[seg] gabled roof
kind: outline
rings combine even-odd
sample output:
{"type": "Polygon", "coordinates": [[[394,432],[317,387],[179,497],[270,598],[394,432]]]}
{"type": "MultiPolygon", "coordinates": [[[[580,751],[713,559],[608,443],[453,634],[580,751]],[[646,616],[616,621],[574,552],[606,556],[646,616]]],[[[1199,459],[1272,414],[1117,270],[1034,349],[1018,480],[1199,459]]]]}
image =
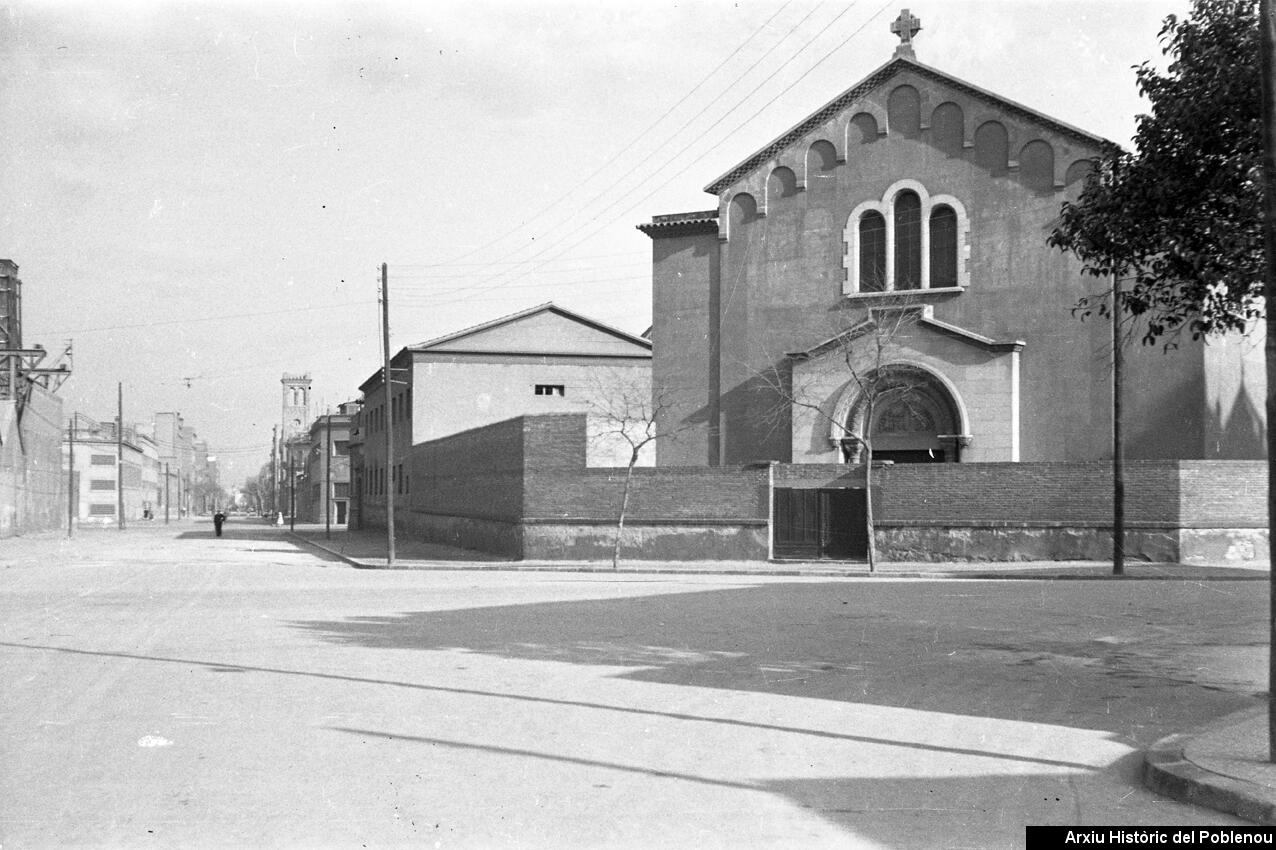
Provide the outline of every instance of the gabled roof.
{"type": "Polygon", "coordinates": [[[995,105],[1007,112],[1043,125],[1060,134],[1080,142],[1105,149],[1117,147],[1114,143],[971,84],[903,55],[898,55],[741,163],[705,187],[706,192],[717,195],[743,176],[769,160],[823,124],[839,112],[848,108],[868,93],[899,73],[909,71],[995,105]]]}
{"type": "MultiPolygon", "coordinates": [[[[531,308],[402,348],[392,359],[392,369],[404,368],[415,354],[597,357],[615,357],[629,359],[651,359],[652,341],[628,333],[548,302],[531,308]]],[[[381,368],[359,385],[364,394],[381,382],[381,368]]]]}
{"type": "MultiPolygon", "coordinates": [[[[552,301],[531,308],[407,347],[412,352],[441,351],[494,351],[491,345],[497,335],[493,332],[543,316],[554,316],[595,332],[605,338],[613,338],[618,342],[640,348],[649,354],[652,344],[650,340],[625,332],[556,305],[552,301]]],[[[537,350],[529,351],[506,351],[503,353],[581,353],[537,350]]]]}

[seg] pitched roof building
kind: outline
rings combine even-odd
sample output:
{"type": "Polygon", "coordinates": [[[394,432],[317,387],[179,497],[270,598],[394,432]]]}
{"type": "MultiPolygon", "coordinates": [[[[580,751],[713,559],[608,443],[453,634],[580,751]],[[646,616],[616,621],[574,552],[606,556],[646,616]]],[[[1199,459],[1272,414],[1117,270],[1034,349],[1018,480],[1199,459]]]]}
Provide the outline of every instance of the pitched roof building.
{"type": "MultiPolygon", "coordinates": [[[[526,414],[584,412],[611,393],[622,391],[650,396],[651,342],[548,302],[538,306],[403,348],[391,359],[392,391],[387,395],[380,369],[360,385],[364,404],[356,420],[352,444],[359,450],[352,456],[355,513],[382,505],[388,487],[398,494],[410,492],[411,483],[405,473],[407,457],[413,445],[526,414]],[[387,405],[394,433],[395,459],[387,460],[385,431],[387,405]]],[[[591,464],[611,466],[620,447],[602,440],[591,443],[591,464]]]]}

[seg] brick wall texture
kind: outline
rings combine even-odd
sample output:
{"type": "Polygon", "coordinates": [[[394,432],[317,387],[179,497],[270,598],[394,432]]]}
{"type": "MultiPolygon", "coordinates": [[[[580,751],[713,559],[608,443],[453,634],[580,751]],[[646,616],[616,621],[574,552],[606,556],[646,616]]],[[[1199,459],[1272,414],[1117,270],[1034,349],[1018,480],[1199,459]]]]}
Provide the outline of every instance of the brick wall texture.
{"type": "MultiPolygon", "coordinates": [[[[624,490],[625,468],[586,469],[586,418],[584,414],[555,414],[520,417],[414,446],[411,458],[412,492],[406,501],[412,510],[437,515],[509,521],[556,519],[611,520],[617,518],[624,490]]],[[[691,520],[765,520],[767,515],[766,468],[636,467],[633,476],[626,521],[691,520]]]]}
{"type": "MultiPolygon", "coordinates": [[[[450,540],[516,555],[528,525],[539,527],[538,537],[555,541],[545,550],[579,555],[590,533],[580,529],[606,526],[617,519],[625,481],[624,468],[586,468],[586,415],[553,414],[515,418],[412,447],[410,494],[404,498],[409,528],[442,528],[441,522],[451,523],[450,540]],[[492,535],[491,547],[484,544],[483,534],[492,535]]],[[[874,514],[880,527],[980,528],[993,529],[1015,526],[1051,528],[1096,528],[1111,524],[1112,470],[1107,462],[997,463],[889,465],[874,470],[874,514]]],[[[626,520],[631,527],[662,528],[662,547],[677,549],[669,536],[685,528],[687,557],[715,557],[712,548],[691,543],[692,536],[705,541],[705,528],[755,529],[768,521],[770,479],[778,487],[819,488],[863,487],[863,471],[842,465],[780,464],[744,466],[635,468],[626,520]]],[[[1266,463],[1262,461],[1133,461],[1127,464],[1126,516],[1131,528],[1259,529],[1266,527],[1266,463]]]]}
{"type": "MultiPolygon", "coordinates": [[[[879,523],[954,525],[1010,523],[1029,524],[1109,525],[1112,517],[1112,474],[1109,462],[1027,462],[1023,463],[907,464],[878,467],[874,472],[874,515],[879,523]]],[[[1267,471],[1265,461],[1162,461],[1128,461],[1126,465],[1126,520],[1131,524],[1202,528],[1266,528],[1267,471]]],[[[863,470],[837,465],[777,465],[775,475],[776,487],[863,487],[863,470]]]]}

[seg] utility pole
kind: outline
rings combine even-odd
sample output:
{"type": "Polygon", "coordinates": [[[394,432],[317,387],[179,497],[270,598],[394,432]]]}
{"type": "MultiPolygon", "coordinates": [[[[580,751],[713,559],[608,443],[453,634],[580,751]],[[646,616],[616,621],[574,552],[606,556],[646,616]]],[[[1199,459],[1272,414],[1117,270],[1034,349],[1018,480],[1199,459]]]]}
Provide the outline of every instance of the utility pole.
{"type": "Polygon", "coordinates": [[[324,463],[325,473],[324,494],[323,503],[325,514],[325,539],[331,539],[331,514],[332,510],[331,497],[332,430],[332,418],[330,412],[327,416],[325,459],[324,463]]]}
{"type": "Polygon", "coordinates": [[[1124,576],[1125,542],[1125,492],[1122,396],[1124,359],[1120,327],[1120,277],[1113,274],[1112,317],[1113,371],[1112,427],[1113,445],[1113,545],[1112,552],[1114,576],[1124,576]]]}
{"type": "Polygon", "coordinates": [[[169,464],[165,461],[164,468],[164,493],[165,515],[165,525],[169,525],[170,515],[170,479],[169,464]]]}
{"type": "MultiPolygon", "coordinates": [[[[1264,207],[1265,279],[1264,288],[1265,300],[1268,305],[1276,304],[1276,80],[1272,79],[1276,71],[1276,6],[1272,0],[1259,0],[1260,53],[1262,110],[1264,207]]],[[[1268,505],[1269,529],[1276,521],[1276,490],[1269,485],[1276,471],[1276,436],[1269,424],[1276,421],[1276,311],[1268,309],[1266,315],[1266,330],[1265,355],[1267,380],[1266,401],[1268,474],[1269,482],[1268,505]]],[[[1276,654],[1269,652],[1269,761],[1276,763],[1276,654]]],[[[1272,583],[1270,591],[1269,616],[1270,633],[1269,644],[1276,644],[1276,583],[1272,583]]]]}
{"type": "Polygon", "coordinates": [[[296,511],[295,484],[294,457],[294,453],[290,445],[288,452],[288,472],[290,496],[290,531],[295,531],[295,515],[296,511]]]}
{"type": "Polygon", "coordinates": [[[123,418],[122,395],[122,382],[117,382],[117,421],[117,501],[118,527],[121,532],[125,529],[124,503],[123,487],[124,471],[123,448],[123,418]]]}
{"type": "Polygon", "coordinates": [[[68,481],[68,521],[67,534],[68,538],[73,537],[73,533],[78,495],[75,485],[74,456],[75,446],[75,413],[68,425],[69,448],[68,455],[69,464],[68,481]]]}
{"type": "Polygon", "coordinates": [[[271,515],[270,522],[274,522],[274,515],[278,510],[278,482],[277,453],[278,445],[277,434],[278,426],[272,426],[271,482],[271,515]]]}
{"type": "Polygon", "coordinates": [[[388,546],[387,553],[387,565],[393,565],[395,560],[394,468],[394,438],[392,414],[392,396],[391,359],[389,338],[388,271],[387,264],[383,263],[381,267],[383,358],[384,417],[385,423],[387,476],[386,481],[386,510],[388,546]]]}

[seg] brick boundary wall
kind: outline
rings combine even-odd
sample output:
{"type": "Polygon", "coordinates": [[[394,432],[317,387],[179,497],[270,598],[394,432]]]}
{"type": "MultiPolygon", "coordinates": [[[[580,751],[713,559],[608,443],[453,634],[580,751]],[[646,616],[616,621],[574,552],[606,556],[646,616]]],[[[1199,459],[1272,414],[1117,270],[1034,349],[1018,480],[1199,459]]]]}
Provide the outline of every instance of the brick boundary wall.
{"type": "MultiPolygon", "coordinates": [[[[885,465],[874,470],[875,537],[884,560],[1044,560],[1105,559],[1111,556],[1112,478],[1109,462],[1071,463],[1032,462],[1026,463],[920,464],[885,465]]],[[[1129,558],[1146,560],[1232,562],[1268,559],[1269,555],[1266,515],[1267,461],[1139,460],[1126,463],[1126,551],[1129,558]]],[[[776,465],[776,487],[864,487],[864,471],[837,465],[776,465]]]]}
{"type": "MultiPolygon", "coordinates": [[[[409,457],[412,492],[401,497],[400,528],[422,539],[528,559],[592,560],[610,558],[625,474],[624,468],[586,468],[586,415],[576,413],[520,417],[414,446],[409,457]]],[[[877,544],[883,560],[1105,560],[1111,553],[1111,472],[1109,463],[1035,463],[885,464],[875,470],[874,493],[877,544]]],[[[774,464],[718,467],[636,467],[621,550],[623,558],[673,560],[766,560],[771,536],[769,480],[778,488],[863,488],[863,470],[840,465],[774,464]]],[[[1139,461],[1127,463],[1127,555],[1133,560],[1235,562],[1268,558],[1266,461],[1139,461]]],[[[368,522],[384,526],[384,506],[368,504],[368,522]]]]}
{"type": "MultiPolygon", "coordinates": [[[[413,446],[409,461],[412,490],[395,516],[406,532],[421,539],[527,559],[595,560],[611,557],[626,474],[625,468],[586,468],[586,414],[576,413],[519,417],[413,446]]],[[[769,537],[767,467],[720,467],[634,468],[621,552],[628,559],[695,560],[758,560],[767,558],[769,537]]],[[[384,527],[384,501],[367,505],[366,522],[384,527]]]]}

